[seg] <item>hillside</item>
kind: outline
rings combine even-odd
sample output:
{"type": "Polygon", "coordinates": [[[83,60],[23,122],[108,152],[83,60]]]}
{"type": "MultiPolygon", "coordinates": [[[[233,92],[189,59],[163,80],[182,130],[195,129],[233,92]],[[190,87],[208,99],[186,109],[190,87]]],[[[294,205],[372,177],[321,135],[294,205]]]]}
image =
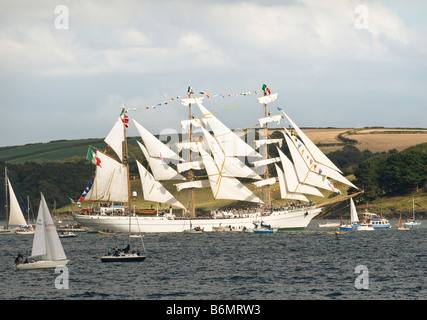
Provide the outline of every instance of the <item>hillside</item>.
{"type": "MultiPolygon", "coordinates": [[[[304,131],[311,140],[321,148],[323,152],[327,153],[341,149],[344,146],[349,144],[353,145],[362,151],[367,149],[373,152],[387,152],[392,149],[400,151],[412,146],[422,143],[427,142],[427,129],[406,129],[384,128],[341,129],[337,128],[305,128],[304,131]]],[[[42,163],[49,161],[60,161],[69,160],[75,158],[81,159],[86,157],[88,146],[91,145],[103,150],[107,147],[105,143],[102,139],[95,139],[67,140],[59,140],[46,143],[39,143],[16,146],[0,147],[0,162],[15,164],[30,162],[42,163]]],[[[130,137],[128,140],[132,150],[140,154],[136,143],[137,137],[130,137]]],[[[271,132],[278,131],[273,129],[271,132]]]]}

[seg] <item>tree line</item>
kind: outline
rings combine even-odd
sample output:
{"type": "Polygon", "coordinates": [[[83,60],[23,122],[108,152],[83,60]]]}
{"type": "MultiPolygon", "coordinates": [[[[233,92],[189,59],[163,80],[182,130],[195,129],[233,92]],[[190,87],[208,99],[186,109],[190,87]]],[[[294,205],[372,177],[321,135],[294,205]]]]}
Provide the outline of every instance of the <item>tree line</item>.
{"type": "MultiPolygon", "coordinates": [[[[426,187],[427,183],[427,143],[398,152],[392,149],[388,153],[374,154],[368,150],[360,151],[354,146],[350,145],[328,154],[329,158],[348,175],[354,173],[355,179],[354,183],[360,188],[364,190],[364,196],[370,201],[383,195],[404,194],[426,187]]],[[[87,160],[81,159],[72,161],[55,161],[42,163],[8,164],[0,161],[0,180],[4,181],[4,167],[7,166],[8,175],[19,201],[25,203],[28,195],[33,206],[37,208],[40,200],[40,191],[44,194],[50,208],[56,203],[57,209],[69,203],[68,197],[77,200],[95,171],[95,165],[87,160]]],[[[0,203],[5,204],[5,183],[0,190],[0,203]]],[[[137,175],[136,164],[131,160],[130,165],[130,175],[137,175]]],[[[5,207],[0,205],[0,216],[5,218],[5,207]]],[[[274,151],[269,149],[272,157],[277,156],[274,151]]]]}

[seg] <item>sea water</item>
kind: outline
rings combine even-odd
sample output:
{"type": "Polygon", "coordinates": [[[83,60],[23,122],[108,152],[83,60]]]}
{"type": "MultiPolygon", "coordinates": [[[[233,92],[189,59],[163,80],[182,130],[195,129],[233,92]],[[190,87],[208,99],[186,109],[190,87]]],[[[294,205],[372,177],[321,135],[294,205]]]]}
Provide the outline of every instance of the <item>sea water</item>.
{"type": "MultiPolygon", "coordinates": [[[[375,299],[388,300],[402,299],[413,300],[426,300],[427,242],[427,227],[425,222],[415,230],[401,231],[396,228],[397,221],[391,221],[392,229],[368,231],[351,231],[340,235],[328,234],[326,229],[317,227],[317,221],[313,221],[305,231],[279,232],[273,234],[221,233],[188,234],[182,233],[148,233],[143,237],[148,256],[144,262],[122,263],[102,263],[100,258],[109,247],[125,248],[128,240],[126,235],[107,235],[88,233],[77,233],[77,237],[61,239],[65,253],[70,260],[65,271],[59,272],[54,269],[15,271],[13,267],[15,257],[19,251],[26,256],[31,254],[33,235],[0,234],[0,298],[4,300],[202,300],[367,300],[375,299]]],[[[133,248],[141,247],[141,239],[132,239],[133,248]]]]}

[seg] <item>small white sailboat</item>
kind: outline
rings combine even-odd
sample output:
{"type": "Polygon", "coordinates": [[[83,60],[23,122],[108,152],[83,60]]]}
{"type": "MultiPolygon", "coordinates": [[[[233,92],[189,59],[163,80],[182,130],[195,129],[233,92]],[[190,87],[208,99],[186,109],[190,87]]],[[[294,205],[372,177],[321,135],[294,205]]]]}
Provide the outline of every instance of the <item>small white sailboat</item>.
{"type": "Polygon", "coordinates": [[[58,266],[65,266],[69,261],[66,256],[48,208],[43,194],[41,194],[41,199],[37,219],[34,237],[31,257],[30,257],[24,261],[20,261],[15,265],[15,269],[20,270],[47,268],[54,268],[58,266]]]}
{"type": "Polygon", "coordinates": [[[413,216],[412,220],[409,219],[404,222],[403,225],[404,226],[409,227],[413,227],[421,225],[421,222],[417,222],[415,219],[415,215],[414,202],[414,197],[413,199],[413,216]]]}
{"type": "Polygon", "coordinates": [[[359,220],[358,217],[356,209],[352,198],[350,198],[350,223],[345,224],[341,222],[340,229],[341,230],[345,230],[345,231],[349,230],[353,230],[357,228],[359,220]]]}

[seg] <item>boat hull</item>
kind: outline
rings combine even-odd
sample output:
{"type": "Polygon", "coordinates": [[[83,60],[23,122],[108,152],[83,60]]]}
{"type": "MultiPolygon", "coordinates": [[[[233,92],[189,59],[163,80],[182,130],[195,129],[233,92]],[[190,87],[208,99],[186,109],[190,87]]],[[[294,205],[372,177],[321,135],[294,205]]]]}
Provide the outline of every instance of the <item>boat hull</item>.
{"type": "Polygon", "coordinates": [[[417,226],[421,225],[421,222],[404,222],[403,225],[404,226],[410,227],[417,226]]]}
{"type": "MultiPolygon", "coordinates": [[[[73,215],[74,220],[89,228],[96,230],[111,230],[115,232],[129,233],[129,225],[131,225],[130,233],[151,233],[174,232],[182,232],[189,228],[189,220],[185,219],[169,219],[165,217],[131,217],[131,224],[128,216],[113,216],[91,215],[80,215],[73,215]]],[[[200,227],[206,232],[213,231],[213,228],[221,226],[229,226],[236,228],[253,228],[253,222],[262,222],[269,225],[273,228],[280,230],[301,230],[305,229],[312,219],[321,212],[321,208],[310,207],[303,210],[287,211],[277,211],[265,216],[255,215],[244,217],[235,218],[201,219],[191,219],[191,223],[200,227]]]]}
{"type": "Polygon", "coordinates": [[[38,261],[26,263],[22,263],[15,265],[15,269],[18,270],[42,269],[49,268],[54,268],[58,266],[64,266],[70,261],[67,259],[65,260],[60,260],[54,261],[50,260],[44,261],[38,261]]]}
{"type": "Polygon", "coordinates": [[[146,258],[146,256],[133,254],[127,254],[129,255],[111,256],[107,256],[109,255],[103,256],[101,257],[101,261],[104,262],[141,262],[145,260],[146,258]]]}

